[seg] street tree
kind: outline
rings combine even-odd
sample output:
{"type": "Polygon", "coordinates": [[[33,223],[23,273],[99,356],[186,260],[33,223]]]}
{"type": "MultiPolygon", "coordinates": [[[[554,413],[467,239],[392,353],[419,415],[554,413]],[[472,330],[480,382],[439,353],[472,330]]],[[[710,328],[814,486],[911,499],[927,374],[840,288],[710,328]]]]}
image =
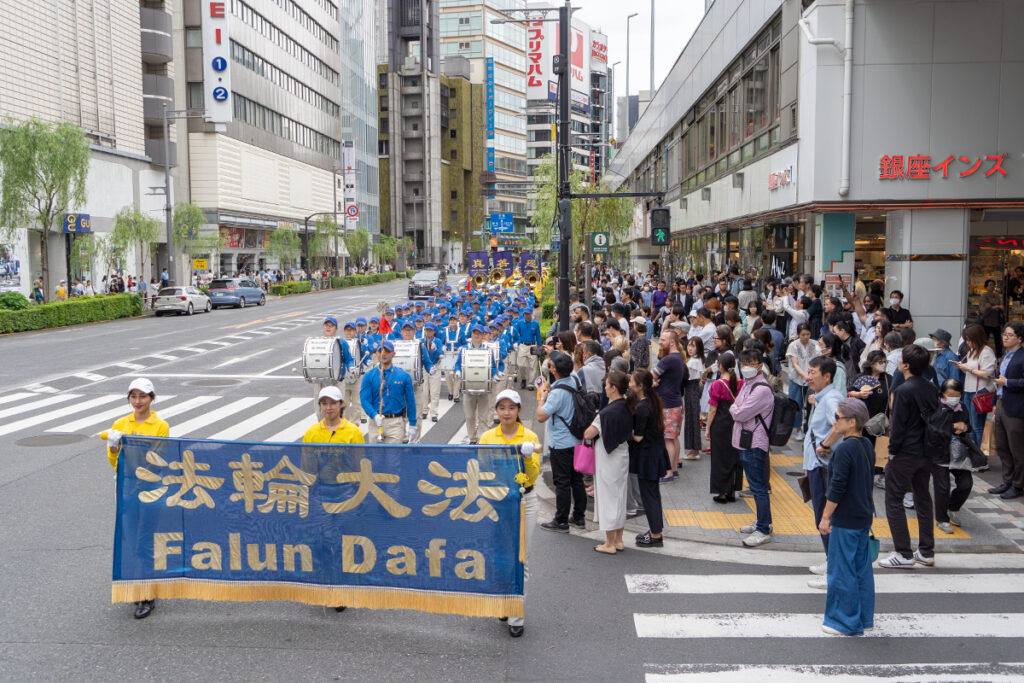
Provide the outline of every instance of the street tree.
{"type": "Polygon", "coordinates": [[[140,260],[140,268],[139,279],[147,282],[146,264],[149,262],[160,233],[161,222],[155,217],[143,211],[135,205],[124,206],[116,215],[112,237],[113,243],[123,248],[126,253],[136,251],[140,260]]]}
{"type": "Polygon", "coordinates": [[[184,251],[187,257],[189,277],[187,282],[191,282],[192,266],[196,256],[205,252],[204,247],[208,247],[208,240],[204,239],[201,230],[206,221],[205,215],[201,208],[191,203],[185,202],[177,202],[174,206],[172,219],[174,240],[176,245],[184,251]]]}
{"type": "Polygon", "coordinates": [[[365,256],[370,243],[370,237],[368,232],[365,227],[360,227],[345,236],[345,245],[354,263],[360,264],[365,256]]]}
{"type": "Polygon", "coordinates": [[[340,237],[340,227],[331,215],[321,215],[316,220],[314,232],[308,236],[308,255],[311,263],[318,269],[326,269],[336,253],[337,242],[340,237]]]}
{"type": "Polygon", "coordinates": [[[301,249],[301,240],[296,230],[284,226],[276,228],[271,234],[270,241],[266,249],[268,256],[278,261],[282,269],[287,269],[288,264],[297,258],[301,249]]]}
{"type": "Polygon", "coordinates": [[[6,226],[4,237],[11,237],[9,231],[34,223],[39,229],[41,253],[41,273],[46,291],[51,291],[48,243],[50,233],[61,224],[63,214],[73,207],[84,205],[87,199],[86,182],[90,158],[89,144],[82,129],[69,123],[49,123],[31,118],[19,123],[8,119],[0,129],[0,226],[6,226]]]}

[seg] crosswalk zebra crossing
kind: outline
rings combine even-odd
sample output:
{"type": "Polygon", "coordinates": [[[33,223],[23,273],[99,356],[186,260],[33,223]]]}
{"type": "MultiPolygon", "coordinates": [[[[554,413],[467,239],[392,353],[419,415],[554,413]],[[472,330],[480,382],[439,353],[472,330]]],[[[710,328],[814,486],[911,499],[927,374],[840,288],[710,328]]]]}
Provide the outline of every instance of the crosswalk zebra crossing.
{"type": "MultiPolygon", "coordinates": [[[[154,413],[169,422],[172,436],[182,438],[271,442],[293,442],[300,439],[308,427],[316,421],[312,396],[225,396],[217,395],[185,396],[162,394],[153,405],[154,413]]],[[[18,438],[46,433],[94,436],[108,428],[114,420],[131,412],[123,393],[92,395],[77,393],[40,394],[28,392],[17,392],[0,397],[0,436],[14,435],[18,438]]],[[[432,444],[431,433],[452,409],[461,422],[462,407],[442,397],[439,403],[439,421],[419,420],[420,442],[432,444]]],[[[460,443],[466,433],[464,423],[462,428],[443,442],[460,443]]],[[[371,435],[372,424],[363,424],[363,432],[371,435]]],[[[307,385],[302,384],[302,393],[306,393],[307,385]]]]}
{"type": "MultiPolygon", "coordinates": [[[[825,592],[807,587],[807,572],[783,574],[624,574],[627,592],[639,607],[656,607],[657,612],[639,611],[632,613],[635,636],[645,642],[682,642],[688,649],[717,638],[732,642],[757,642],[767,646],[799,638],[807,641],[834,638],[821,630],[825,592]],[[781,596],[797,610],[814,605],[813,611],[776,611],[781,596]],[[701,601],[713,598],[722,611],[700,611],[701,601]],[[820,603],[800,597],[812,594],[820,595],[820,603]]],[[[916,571],[899,573],[875,573],[876,608],[874,629],[856,640],[883,639],[888,642],[903,642],[907,639],[953,639],[981,644],[988,639],[1024,639],[1024,573],[943,573],[916,571]],[[988,599],[988,606],[998,605],[997,612],[943,611],[943,601],[960,594],[968,599],[988,599]],[[887,602],[906,599],[898,596],[914,596],[925,609],[919,612],[886,611],[887,602]]],[[[798,666],[765,664],[752,665],[648,663],[644,666],[647,683],[670,683],[752,681],[849,681],[873,678],[901,681],[999,681],[1024,680],[1024,663],[888,664],[836,665],[829,661],[798,666]]],[[[961,652],[971,653],[969,643],[961,652]]]]}

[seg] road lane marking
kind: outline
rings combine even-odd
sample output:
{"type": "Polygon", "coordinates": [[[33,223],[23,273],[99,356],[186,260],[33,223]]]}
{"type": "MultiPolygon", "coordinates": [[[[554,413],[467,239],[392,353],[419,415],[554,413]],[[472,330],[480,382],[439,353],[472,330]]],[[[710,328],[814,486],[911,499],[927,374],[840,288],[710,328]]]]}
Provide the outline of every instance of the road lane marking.
{"type": "Polygon", "coordinates": [[[275,350],[267,348],[253,353],[246,356],[235,357],[216,365],[214,369],[219,369],[231,365],[244,362],[250,359],[275,350]]]}
{"type": "MultiPolygon", "coordinates": [[[[625,574],[628,592],[635,594],[680,594],[703,595],[726,594],[822,594],[822,590],[810,588],[807,584],[808,573],[780,575],[706,575],[642,574],[625,574]]],[[[912,594],[930,593],[943,594],[998,594],[1024,593],[1024,574],[944,574],[907,572],[900,574],[875,573],[875,593],[912,594]]]]}
{"type": "Polygon", "coordinates": [[[178,425],[175,430],[179,438],[201,438],[195,432],[226,418],[246,410],[259,403],[264,401],[267,397],[244,397],[240,399],[194,418],[178,425]]]}
{"type": "Polygon", "coordinates": [[[310,398],[289,398],[275,405],[268,409],[217,433],[208,438],[216,440],[236,440],[291,413],[304,405],[308,406],[310,398]]]}
{"type": "MultiPolygon", "coordinates": [[[[52,422],[58,419],[54,412],[50,410],[47,410],[42,413],[34,416],[0,426],[0,436],[10,434],[15,432],[42,424],[48,421],[52,422]]],[[[58,395],[50,398],[46,405],[51,406],[57,403],[80,398],[80,395],[58,395]]]]}
{"type": "MultiPolygon", "coordinates": [[[[104,422],[108,420],[112,420],[131,413],[132,409],[129,405],[119,405],[119,406],[72,421],[46,430],[47,433],[72,433],[77,432],[89,426],[104,422]]],[[[123,400],[127,403],[125,395],[121,394],[112,395],[114,400],[123,400]]],[[[161,400],[168,400],[174,398],[174,395],[168,396],[161,396],[161,400]]],[[[76,410],[86,408],[85,404],[76,407],[76,410]]]]}
{"type": "Polygon", "coordinates": [[[818,683],[824,680],[846,683],[869,680],[888,681],[903,683],[957,683],[963,681],[985,681],[989,683],[1015,683],[1024,679],[1024,663],[909,663],[903,664],[783,665],[687,664],[660,665],[647,663],[646,683],[749,683],[754,680],[763,683],[818,683]]]}
{"type": "MultiPolygon", "coordinates": [[[[158,406],[154,410],[161,418],[165,419],[176,416],[195,409],[212,402],[221,400],[221,396],[212,396],[207,395],[192,398],[172,406],[166,408],[162,408],[158,406]]],[[[176,431],[176,427],[172,425],[171,428],[172,434],[176,431]]]]}
{"type": "Polygon", "coordinates": [[[148,357],[156,358],[161,360],[168,361],[175,361],[180,358],[176,356],[172,356],[164,354],[150,354],[148,357]]]}
{"type": "Polygon", "coordinates": [[[0,418],[4,418],[56,405],[62,403],[81,398],[81,395],[75,394],[63,394],[56,396],[51,396],[35,401],[20,404],[6,409],[0,410],[0,418]]]}
{"type": "Polygon", "coordinates": [[[0,397],[0,405],[22,399],[28,397],[34,397],[38,395],[30,392],[20,392],[12,394],[6,396],[0,397]]]}
{"type": "Polygon", "coordinates": [[[302,359],[300,355],[298,358],[288,361],[263,372],[260,376],[265,376],[275,371],[293,364],[296,363],[301,363],[302,359]]]}
{"type": "MultiPolygon", "coordinates": [[[[782,638],[833,638],[821,630],[822,618],[821,612],[812,614],[774,613],[654,614],[637,613],[633,615],[637,636],[643,638],[686,638],[690,639],[727,638],[761,639],[782,638]]],[[[876,613],[874,617],[874,630],[865,634],[865,638],[1019,638],[1024,631],[1024,613],[983,613],[961,614],[923,613],[876,613]]]]}
{"type": "Polygon", "coordinates": [[[244,323],[235,325],[224,326],[219,329],[240,329],[257,324],[290,318],[291,318],[310,313],[309,309],[301,311],[294,312],[258,319],[244,323]]]}
{"type": "Polygon", "coordinates": [[[83,372],[72,375],[74,377],[84,379],[88,381],[93,382],[101,381],[107,379],[105,376],[94,373],[83,372]]]}
{"type": "Polygon", "coordinates": [[[118,362],[111,365],[118,367],[123,367],[131,371],[137,371],[145,368],[145,366],[133,363],[127,362],[118,362]]]}
{"type": "Polygon", "coordinates": [[[267,438],[265,443],[293,443],[300,440],[304,435],[306,430],[315,423],[319,421],[318,416],[314,413],[296,423],[267,438]]]}

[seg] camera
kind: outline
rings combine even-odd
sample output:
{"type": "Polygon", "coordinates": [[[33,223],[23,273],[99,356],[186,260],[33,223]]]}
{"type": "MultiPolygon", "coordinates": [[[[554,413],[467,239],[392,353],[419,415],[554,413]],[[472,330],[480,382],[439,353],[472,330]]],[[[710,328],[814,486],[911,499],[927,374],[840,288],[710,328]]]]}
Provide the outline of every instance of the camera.
{"type": "Polygon", "coordinates": [[[547,351],[544,346],[538,345],[531,346],[529,351],[531,355],[541,357],[547,356],[547,351]]]}

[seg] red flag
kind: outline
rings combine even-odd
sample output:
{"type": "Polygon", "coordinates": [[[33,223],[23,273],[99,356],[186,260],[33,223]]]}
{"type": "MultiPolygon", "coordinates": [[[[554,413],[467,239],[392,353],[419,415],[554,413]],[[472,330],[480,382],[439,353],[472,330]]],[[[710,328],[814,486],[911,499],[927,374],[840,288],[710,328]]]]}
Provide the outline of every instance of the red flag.
{"type": "Polygon", "coordinates": [[[393,330],[389,322],[385,316],[381,316],[379,323],[378,329],[380,334],[385,335],[392,333],[393,330]]]}

